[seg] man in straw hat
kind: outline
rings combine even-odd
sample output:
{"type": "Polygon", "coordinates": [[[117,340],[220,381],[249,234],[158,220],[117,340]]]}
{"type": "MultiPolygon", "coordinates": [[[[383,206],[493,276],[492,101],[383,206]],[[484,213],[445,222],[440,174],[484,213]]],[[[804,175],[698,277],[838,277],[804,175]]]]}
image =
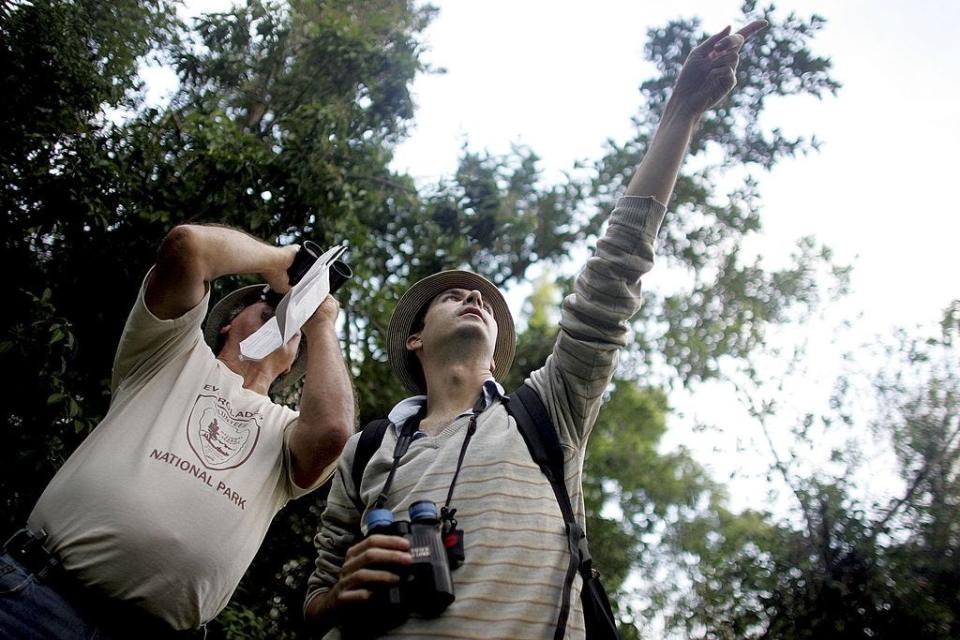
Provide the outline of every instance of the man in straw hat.
{"type": "MultiPolygon", "coordinates": [[[[398,636],[442,638],[527,638],[584,637],[585,623],[579,597],[580,576],[567,573],[570,555],[557,498],[531,456],[504,401],[504,391],[497,381],[505,375],[514,355],[514,320],[500,290],[482,277],[465,271],[446,271],[415,283],[398,302],[388,330],[387,351],[394,372],[415,395],[397,404],[389,414],[390,424],[357,483],[352,468],[359,440],[353,437],[345,448],[316,540],[318,556],[310,581],[304,613],[319,632],[367,626],[386,614],[367,603],[399,578],[389,567],[411,565],[410,544],[398,535],[365,535],[365,517],[378,503],[402,517],[410,505],[424,499],[456,510],[457,527],[464,532],[465,563],[452,573],[456,598],[439,617],[412,616],[394,629],[398,636]],[[419,421],[412,443],[395,465],[395,445],[411,421],[419,421]],[[568,615],[563,603],[565,590],[573,588],[568,615]]],[[[648,151],[609,220],[608,228],[563,304],[559,335],[551,357],[525,381],[542,400],[558,433],[564,457],[565,483],[580,524],[584,515],[581,482],[584,449],[620,350],[628,341],[628,321],[640,305],[640,278],[652,267],[654,243],[690,137],[700,116],[732,90],[741,44],[766,24],[759,20],[732,35],[728,27],[699,45],[687,59],[648,151]]]]}
{"type": "Polygon", "coordinates": [[[190,225],[173,228],[162,243],[156,264],[148,273],[125,326],[115,358],[112,381],[113,396],[107,415],[52,479],[29,518],[28,525],[7,543],[1,567],[5,584],[15,583],[16,597],[5,596],[0,605],[0,636],[39,638],[142,638],[203,637],[180,630],[198,629],[224,608],[260,545],[275,514],[289,500],[313,490],[332,473],[338,455],[354,427],[354,396],[335,330],[338,305],[329,295],[303,327],[304,349],[299,336],[258,363],[240,358],[239,343],[270,319],[275,310],[262,298],[263,285],[247,286],[228,295],[213,308],[202,330],[212,279],[229,274],[260,274],[277,293],[289,289],[287,273],[298,248],[270,246],[244,233],[224,227],[190,225]],[[282,391],[306,372],[299,413],[270,400],[268,391],[282,391]]]}

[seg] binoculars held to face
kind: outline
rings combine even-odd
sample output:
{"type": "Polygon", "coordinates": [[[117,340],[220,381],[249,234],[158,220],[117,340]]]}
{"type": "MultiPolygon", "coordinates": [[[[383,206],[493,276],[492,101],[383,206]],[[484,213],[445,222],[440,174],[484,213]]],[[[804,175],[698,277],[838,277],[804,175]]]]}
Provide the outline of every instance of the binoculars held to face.
{"type": "MultiPolygon", "coordinates": [[[[315,242],[307,240],[302,243],[291,265],[287,271],[289,286],[296,286],[317,260],[325,251],[315,242]]],[[[346,281],[352,277],[352,269],[343,261],[339,259],[331,263],[329,272],[330,282],[330,293],[332,294],[339,290],[346,281]]],[[[267,287],[262,295],[265,302],[275,309],[284,296],[267,287]]]]}

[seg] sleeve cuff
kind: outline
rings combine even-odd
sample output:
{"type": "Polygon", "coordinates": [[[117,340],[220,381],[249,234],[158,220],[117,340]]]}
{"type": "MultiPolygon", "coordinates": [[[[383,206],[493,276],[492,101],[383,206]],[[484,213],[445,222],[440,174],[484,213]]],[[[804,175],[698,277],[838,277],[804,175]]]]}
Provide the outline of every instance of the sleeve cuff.
{"type": "Polygon", "coordinates": [[[651,196],[623,196],[618,201],[615,208],[610,217],[610,224],[620,224],[641,232],[652,242],[656,240],[663,220],[666,213],[666,206],[651,196]]]}

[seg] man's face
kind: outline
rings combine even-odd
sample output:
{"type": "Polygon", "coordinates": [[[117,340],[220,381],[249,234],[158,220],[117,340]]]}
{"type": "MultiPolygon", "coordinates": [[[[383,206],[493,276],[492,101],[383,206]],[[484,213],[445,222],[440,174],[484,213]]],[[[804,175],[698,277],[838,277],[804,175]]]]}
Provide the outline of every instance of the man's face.
{"type": "Polygon", "coordinates": [[[424,319],[424,325],[419,335],[426,349],[433,341],[444,340],[480,340],[486,345],[491,361],[498,333],[498,326],[491,307],[478,290],[472,290],[453,288],[440,293],[430,303],[424,319]]]}
{"type": "MultiPolygon", "coordinates": [[[[220,331],[228,336],[222,350],[235,349],[239,352],[239,343],[258,330],[275,315],[274,309],[269,305],[263,302],[258,302],[245,308],[228,324],[224,326],[220,331]]],[[[277,360],[278,367],[284,370],[288,369],[296,359],[301,335],[297,333],[287,344],[271,354],[268,358],[277,360]]]]}

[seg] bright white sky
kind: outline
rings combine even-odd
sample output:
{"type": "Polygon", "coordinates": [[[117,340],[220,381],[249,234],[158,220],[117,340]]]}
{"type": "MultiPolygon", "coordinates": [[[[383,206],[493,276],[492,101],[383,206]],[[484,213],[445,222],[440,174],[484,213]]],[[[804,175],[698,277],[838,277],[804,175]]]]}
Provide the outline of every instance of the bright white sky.
{"type": "MultiPolygon", "coordinates": [[[[844,85],[838,96],[818,101],[793,99],[771,104],[767,122],[792,134],[816,134],[823,143],[822,152],[780,163],[771,173],[760,173],[765,231],[758,250],[775,265],[790,253],[797,238],[810,234],[835,249],[840,260],[854,263],[853,295],[838,316],[864,313],[848,343],[867,342],[895,326],[934,322],[947,303],[960,294],[953,281],[960,216],[952,194],[959,150],[960,4],[952,0],[782,0],[777,9],[824,15],[829,22],[813,43],[814,52],[833,58],[833,76],[844,85]]],[[[454,172],[462,145],[504,154],[513,142],[527,145],[540,156],[547,181],[556,179],[576,161],[600,158],[605,139],[625,140],[633,130],[629,119],[641,109],[638,85],[654,73],[642,56],[646,30],[675,17],[701,16],[705,29],[718,30],[730,22],[738,28],[739,0],[553,1],[486,0],[482,2],[433,2],[441,11],[426,33],[427,62],[448,72],[420,77],[413,86],[418,108],[411,137],[399,149],[393,166],[428,185],[454,172]]],[[[729,435],[695,435],[689,428],[695,420],[722,421],[715,416],[735,413],[728,390],[706,388],[692,398],[673,398],[683,411],[675,417],[669,444],[686,443],[722,480],[744,465],[729,435]]],[[[736,507],[757,504],[749,482],[732,487],[736,507]]],[[[223,0],[188,0],[188,14],[227,5],[223,0]]],[[[747,477],[760,472],[766,462],[759,460],[747,477]]],[[[657,287],[656,271],[646,286],[657,287]]],[[[825,342],[813,349],[834,349],[825,342]]]]}

